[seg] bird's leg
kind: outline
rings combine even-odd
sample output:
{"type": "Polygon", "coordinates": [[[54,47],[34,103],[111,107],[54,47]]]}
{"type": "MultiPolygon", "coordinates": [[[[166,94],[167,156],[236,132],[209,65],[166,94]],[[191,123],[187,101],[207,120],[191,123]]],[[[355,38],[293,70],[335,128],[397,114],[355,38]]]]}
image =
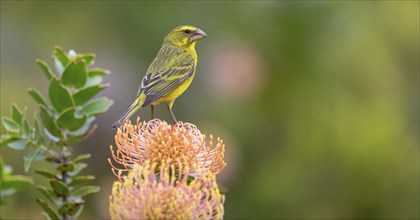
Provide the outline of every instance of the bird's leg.
{"type": "Polygon", "coordinates": [[[154,119],[154,105],[149,106],[151,107],[151,119],[154,119]]]}
{"type": "Polygon", "coordinates": [[[168,108],[172,116],[175,123],[177,123],[177,120],[173,112],[172,113],[172,109],[173,101],[169,103],[168,104],[168,108]]]}
{"type": "Polygon", "coordinates": [[[174,117],[174,113],[173,113],[171,108],[168,108],[172,116],[175,123],[177,123],[177,120],[175,116],[174,117]]]}

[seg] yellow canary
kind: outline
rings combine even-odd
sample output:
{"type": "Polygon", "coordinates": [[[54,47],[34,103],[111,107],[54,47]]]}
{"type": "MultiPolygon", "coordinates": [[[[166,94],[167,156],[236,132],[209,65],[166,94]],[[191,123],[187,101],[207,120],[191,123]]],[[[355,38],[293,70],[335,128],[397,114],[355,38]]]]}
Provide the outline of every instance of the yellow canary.
{"type": "Polygon", "coordinates": [[[164,102],[168,102],[168,108],[175,122],[177,121],[172,111],[173,104],[177,97],[184,93],[191,83],[195,75],[197,62],[197,55],[195,49],[196,42],[208,36],[205,32],[193,26],[187,25],[174,28],[164,39],[163,44],[156,57],[150,65],[142,80],[135,100],[132,104],[113,125],[114,129],[120,126],[139,109],[150,105],[152,118],[153,116],[154,105],[164,102]]]}

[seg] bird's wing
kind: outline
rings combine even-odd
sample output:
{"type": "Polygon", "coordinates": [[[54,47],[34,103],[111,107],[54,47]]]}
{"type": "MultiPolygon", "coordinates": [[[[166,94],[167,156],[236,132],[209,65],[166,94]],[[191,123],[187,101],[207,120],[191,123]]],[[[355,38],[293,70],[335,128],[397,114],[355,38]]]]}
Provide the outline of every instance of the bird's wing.
{"type": "MultiPolygon", "coordinates": [[[[181,53],[170,60],[165,61],[166,65],[162,65],[156,72],[148,72],[144,77],[138,92],[138,95],[143,92],[146,96],[146,99],[143,106],[146,106],[158,100],[171,92],[176,88],[184,83],[186,79],[192,76],[195,70],[195,63],[193,59],[189,56],[181,53]]],[[[157,64],[160,62],[155,62],[153,63],[157,64]]]]}

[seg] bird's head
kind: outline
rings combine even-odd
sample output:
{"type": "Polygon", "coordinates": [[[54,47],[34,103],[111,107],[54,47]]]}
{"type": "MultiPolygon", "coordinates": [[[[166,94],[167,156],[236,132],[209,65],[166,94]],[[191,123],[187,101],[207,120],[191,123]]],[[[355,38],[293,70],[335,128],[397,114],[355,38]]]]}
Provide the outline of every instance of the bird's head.
{"type": "Polygon", "coordinates": [[[205,32],[198,28],[190,25],[185,25],[174,28],[165,38],[165,42],[171,43],[173,45],[178,46],[182,48],[187,48],[194,47],[197,41],[198,41],[206,37],[207,35],[205,32]]]}

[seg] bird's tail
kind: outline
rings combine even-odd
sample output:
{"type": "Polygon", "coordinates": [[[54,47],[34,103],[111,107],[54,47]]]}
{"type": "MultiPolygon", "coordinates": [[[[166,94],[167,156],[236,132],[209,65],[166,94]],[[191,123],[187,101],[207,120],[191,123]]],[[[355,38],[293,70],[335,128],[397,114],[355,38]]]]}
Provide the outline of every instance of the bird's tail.
{"type": "Polygon", "coordinates": [[[115,122],[112,126],[113,128],[117,128],[119,127],[128,119],[139,109],[141,108],[144,102],[144,100],[139,97],[138,97],[126,111],[120,116],[119,120],[115,122]]]}

